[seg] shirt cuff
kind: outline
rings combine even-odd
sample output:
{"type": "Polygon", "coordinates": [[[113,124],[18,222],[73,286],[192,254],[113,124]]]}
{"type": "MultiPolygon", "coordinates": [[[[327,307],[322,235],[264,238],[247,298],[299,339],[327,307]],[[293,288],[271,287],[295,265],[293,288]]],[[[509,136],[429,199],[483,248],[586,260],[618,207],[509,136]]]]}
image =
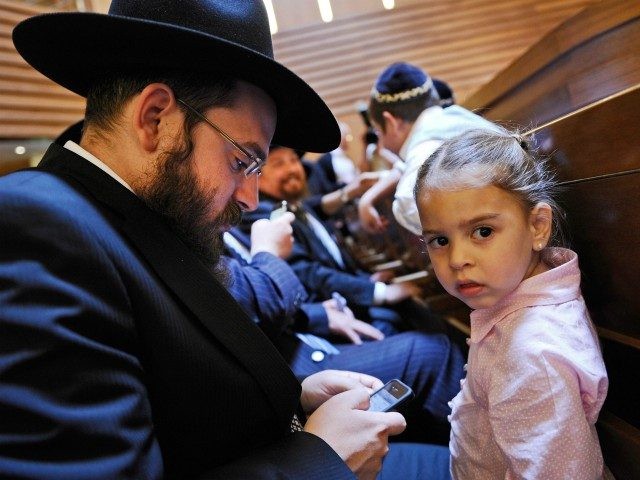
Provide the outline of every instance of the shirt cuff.
{"type": "Polygon", "coordinates": [[[373,305],[381,305],[385,303],[385,299],[387,286],[384,282],[375,282],[374,288],[373,299],[373,305]]]}
{"type": "Polygon", "coordinates": [[[399,160],[394,163],[392,168],[397,170],[402,173],[404,173],[407,167],[407,163],[406,165],[405,161],[399,160]]]}
{"type": "Polygon", "coordinates": [[[297,331],[309,332],[319,336],[329,336],[331,333],[328,326],[328,319],[326,311],[322,303],[316,302],[318,303],[303,303],[300,309],[306,318],[306,323],[303,327],[299,321],[296,326],[297,331]]]}

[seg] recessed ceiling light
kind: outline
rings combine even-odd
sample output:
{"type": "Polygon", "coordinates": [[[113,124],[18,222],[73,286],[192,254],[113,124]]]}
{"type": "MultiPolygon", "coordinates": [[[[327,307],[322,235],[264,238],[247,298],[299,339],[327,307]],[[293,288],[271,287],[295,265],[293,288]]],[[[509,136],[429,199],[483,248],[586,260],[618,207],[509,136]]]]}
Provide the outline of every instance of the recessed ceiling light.
{"type": "Polygon", "coordinates": [[[333,21],[333,14],[331,5],[329,0],[318,0],[318,4],[322,20],[326,23],[333,21]]]}
{"type": "Polygon", "coordinates": [[[20,145],[19,145],[14,148],[14,152],[18,155],[22,155],[26,153],[26,149],[24,146],[20,145]]]}

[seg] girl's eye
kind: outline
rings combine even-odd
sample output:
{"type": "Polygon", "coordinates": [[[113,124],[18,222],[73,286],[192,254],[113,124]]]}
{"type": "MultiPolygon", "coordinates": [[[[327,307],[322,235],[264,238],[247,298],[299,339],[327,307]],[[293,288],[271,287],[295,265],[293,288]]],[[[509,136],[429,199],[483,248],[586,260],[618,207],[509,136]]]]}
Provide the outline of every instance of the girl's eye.
{"type": "Polygon", "coordinates": [[[445,237],[441,236],[437,236],[432,238],[427,241],[427,246],[433,249],[441,248],[447,245],[449,240],[445,237]]]}
{"type": "Polygon", "coordinates": [[[478,239],[483,239],[487,238],[491,236],[494,230],[490,227],[483,226],[475,229],[472,234],[472,237],[478,239]]]}

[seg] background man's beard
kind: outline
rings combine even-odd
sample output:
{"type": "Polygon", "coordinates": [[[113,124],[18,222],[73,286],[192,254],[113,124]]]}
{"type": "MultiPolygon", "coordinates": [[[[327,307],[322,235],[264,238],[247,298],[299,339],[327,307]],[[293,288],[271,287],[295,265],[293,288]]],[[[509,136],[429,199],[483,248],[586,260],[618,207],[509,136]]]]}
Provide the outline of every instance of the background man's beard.
{"type": "Polygon", "coordinates": [[[281,193],[282,199],[293,202],[298,201],[304,198],[308,195],[308,187],[305,181],[301,188],[293,188],[281,187],[281,193]]]}
{"type": "Polygon", "coordinates": [[[185,152],[180,150],[167,153],[166,157],[158,169],[156,176],[149,185],[143,187],[137,193],[151,209],[163,216],[170,226],[180,238],[208,267],[212,268],[217,279],[225,285],[229,281],[228,272],[219,260],[224,248],[221,227],[238,224],[241,219],[241,208],[232,200],[213,222],[207,218],[210,207],[217,191],[203,192],[193,172],[191,159],[185,156],[185,152]]]}

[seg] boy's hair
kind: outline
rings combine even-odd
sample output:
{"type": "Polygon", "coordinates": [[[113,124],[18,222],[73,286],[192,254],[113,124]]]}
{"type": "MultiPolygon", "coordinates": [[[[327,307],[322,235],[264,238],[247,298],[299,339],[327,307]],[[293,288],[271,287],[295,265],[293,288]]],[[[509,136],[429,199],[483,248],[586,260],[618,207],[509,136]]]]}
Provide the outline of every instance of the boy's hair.
{"type": "Polygon", "coordinates": [[[552,173],[547,166],[547,159],[538,155],[531,140],[525,139],[520,133],[512,133],[503,128],[501,132],[480,129],[469,131],[446,141],[423,163],[418,172],[414,190],[414,197],[417,203],[421,193],[426,190],[456,190],[468,188],[480,188],[491,185],[498,187],[514,195],[527,211],[541,201],[550,205],[553,213],[552,232],[549,244],[555,246],[562,246],[566,243],[563,233],[564,213],[554,197],[558,190],[558,185],[552,173]]]}
{"type": "Polygon", "coordinates": [[[435,105],[439,105],[440,98],[431,78],[420,68],[404,62],[398,62],[387,67],[379,76],[372,90],[368,109],[369,117],[384,129],[383,111],[387,111],[397,118],[413,123],[426,108],[435,105]]]}

